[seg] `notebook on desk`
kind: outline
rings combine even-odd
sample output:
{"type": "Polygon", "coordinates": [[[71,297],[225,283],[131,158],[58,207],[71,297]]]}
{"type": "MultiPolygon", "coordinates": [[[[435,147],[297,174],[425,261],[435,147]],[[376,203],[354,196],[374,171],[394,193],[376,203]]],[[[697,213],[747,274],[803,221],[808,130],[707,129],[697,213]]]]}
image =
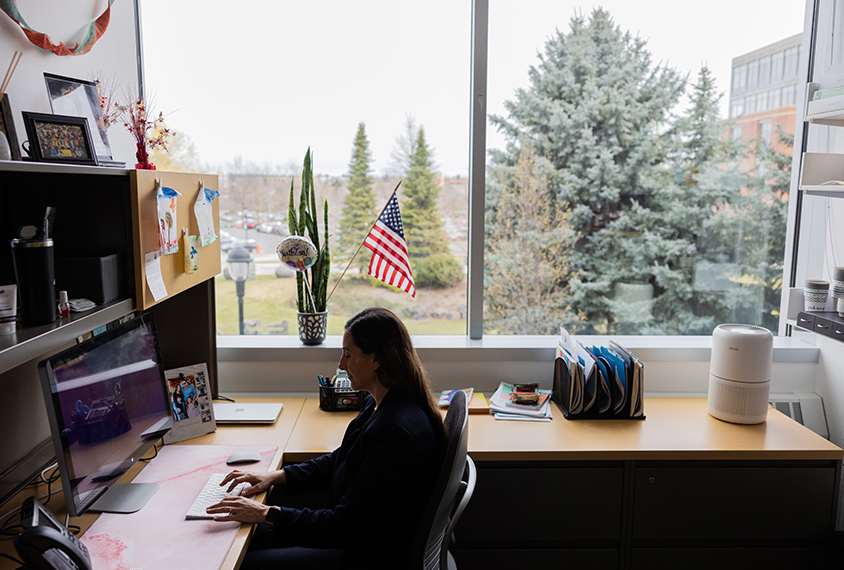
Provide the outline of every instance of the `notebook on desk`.
{"type": "Polygon", "coordinates": [[[215,420],[217,424],[256,423],[274,423],[279,417],[283,404],[281,403],[218,403],[213,403],[215,420]]]}

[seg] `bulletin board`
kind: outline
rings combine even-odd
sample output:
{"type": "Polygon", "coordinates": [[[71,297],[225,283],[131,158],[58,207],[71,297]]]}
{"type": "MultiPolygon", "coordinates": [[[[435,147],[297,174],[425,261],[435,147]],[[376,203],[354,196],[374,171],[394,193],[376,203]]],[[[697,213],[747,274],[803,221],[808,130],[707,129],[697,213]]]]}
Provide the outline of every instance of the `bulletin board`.
{"type": "MultiPolygon", "coordinates": [[[[180,237],[182,228],[187,228],[189,235],[197,235],[199,231],[194,209],[200,188],[200,181],[204,182],[204,187],[219,191],[217,175],[143,170],[130,170],[130,177],[132,196],[136,299],[137,310],[145,310],[164,300],[216,276],[221,273],[221,251],[219,239],[199,249],[199,265],[195,273],[186,273],[181,240],[179,252],[160,256],[161,275],[168,295],[156,302],[147,282],[145,257],[147,253],[159,250],[159,232],[156,193],[156,179],[160,180],[162,186],[173,189],[181,195],[177,197],[176,223],[180,237]]],[[[215,232],[219,237],[220,231],[219,197],[212,202],[215,232]]]]}

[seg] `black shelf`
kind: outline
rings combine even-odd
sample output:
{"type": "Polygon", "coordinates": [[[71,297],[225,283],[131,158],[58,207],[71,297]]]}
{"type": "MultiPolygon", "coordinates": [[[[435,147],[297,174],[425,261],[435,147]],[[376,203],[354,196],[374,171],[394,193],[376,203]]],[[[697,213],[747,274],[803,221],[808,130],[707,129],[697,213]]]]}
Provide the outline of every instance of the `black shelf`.
{"type": "Polygon", "coordinates": [[[836,312],[815,312],[803,311],[798,314],[796,327],[801,329],[809,331],[844,342],[844,319],[836,312]]]}
{"type": "Polygon", "coordinates": [[[122,299],[103,305],[82,313],[72,313],[69,317],[58,319],[52,324],[18,329],[14,335],[0,335],[0,374],[41,355],[52,352],[79,336],[124,316],[135,310],[135,303],[133,299],[122,299]]]}

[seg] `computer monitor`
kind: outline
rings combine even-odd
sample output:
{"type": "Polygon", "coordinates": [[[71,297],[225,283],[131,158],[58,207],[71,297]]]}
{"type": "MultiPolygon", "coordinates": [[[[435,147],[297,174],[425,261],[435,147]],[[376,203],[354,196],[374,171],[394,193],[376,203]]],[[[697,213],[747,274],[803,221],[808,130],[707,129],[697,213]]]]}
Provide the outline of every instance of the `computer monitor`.
{"type": "Polygon", "coordinates": [[[49,358],[38,365],[68,512],[72,516],[79,516],[89,509],[103,512],[133,512],[140,509],[157,489],[156,485],[114,484],[173,424],[154,322],[151,315],[144,314],[49,358]]]}

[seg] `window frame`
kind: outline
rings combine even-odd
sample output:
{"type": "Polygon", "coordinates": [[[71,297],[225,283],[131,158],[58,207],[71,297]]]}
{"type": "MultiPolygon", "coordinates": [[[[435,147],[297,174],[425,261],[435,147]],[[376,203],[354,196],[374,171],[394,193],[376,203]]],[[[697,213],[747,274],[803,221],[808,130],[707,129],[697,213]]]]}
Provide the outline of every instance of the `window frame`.
{"type": "MultiPolygon", "coordinates": [[[[486,151],[489,0],[471,0],[470,105],[468,232],[467,329],[465,337],[430,335],[431,346],[447,346],[460,348],[463,344],[490,338],[483,335],[483,290],[486,151]]],[[[793,153],[790,195],[798,198],[790,200],[783,275],[784,279],[779,328],[779,336],[789,336],[791,332],[788,322],[790,292],[801,273],[796,264],[805,243],[799,240],[801,196],[797,184],[805,135],[802,117],[798,112],[793,153]]],[[[251,336],[247,338],[220,335],[216,338],[218,347],[224,350],[234,349],[240,355],[245,348],[264,349],[295,348],[307,351],[316,347],[301,347],[296,337],[271,337],[251,336]]],[[[806,0],[806,22],[813,21],[811,26],[804,25],[803,45],[809,48],[816,19],[815,0],[806,0]]],[[[810,62],[799,60],[800,53],[807,53],[806,49],[798,49],[797,72],[798,86],[809,77],[810,62]]],[[[693,337],[658,337],[653,340],[661,346],[685,346],[693,337]]],[[[783,73],[775,74],[776,59],[782,65],[785,59],[782,51],[770,56],[769,85],[782,77],[783,73]]],[[[741,79],[742,72],[738,69],[739,85],[733,85],[733,95],[746,91],[747,71],[745,66],[743,86],[741,79]]],[[[499,338],[504,345],[517,345],[519,337],[503,336],[499,338]]],[[[138,53],[142,54],[138,0],[133,3],[138,13],[138,53]]],[[[795,102],[799,109],[803,104],[804,93],[798,87],[795,94],[795,102]]],[[[143,65],[139,55],[139,82],[143,85],[143,65]]],[[[742,100],[748,97],[733,98],[731,110],[742,100]]],[[[334,340],[329,339],[325,348],[333,350],[334,340]]],[[[747,109],[743,109],[733,117],[748,113],[747,109]]],[[[735,83],[737,68],[734,68],[732,77],[735,83]]]]}

